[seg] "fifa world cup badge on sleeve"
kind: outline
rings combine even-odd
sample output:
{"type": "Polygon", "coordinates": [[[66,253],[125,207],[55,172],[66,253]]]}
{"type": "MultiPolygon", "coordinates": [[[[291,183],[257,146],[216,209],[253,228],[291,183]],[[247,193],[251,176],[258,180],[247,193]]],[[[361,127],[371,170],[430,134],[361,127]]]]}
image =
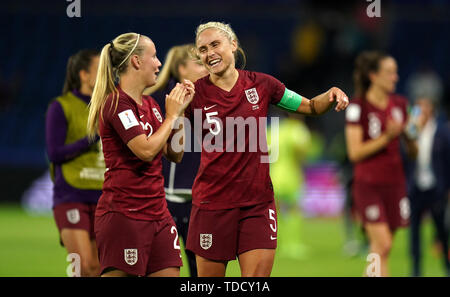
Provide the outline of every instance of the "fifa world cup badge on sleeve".
{"type": "Polygon", "coordinates": [[[131,110],[132,109],[128,109],[118,114],[119,117],[125,129],[126,130],[127,130],[132,127],[136,126],[140,125],[139,124],[134,114],[131,110]]]}

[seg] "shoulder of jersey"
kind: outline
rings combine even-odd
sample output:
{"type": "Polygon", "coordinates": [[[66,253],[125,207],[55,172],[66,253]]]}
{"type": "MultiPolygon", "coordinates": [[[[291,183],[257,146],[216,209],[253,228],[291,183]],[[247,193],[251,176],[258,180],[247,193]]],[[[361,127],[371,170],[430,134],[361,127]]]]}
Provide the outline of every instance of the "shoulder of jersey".
{"type": "Polygon", "coordinates": [[[198,101],[199,100],[202,93],[202,89],[204,88],[205,84],[205,79],[209,78],[208,77],[208,75],[204,77],[199,79],[195,82],[194,83],[194,87],[195,93],[193,101],[190,104],[191,107],[195,105],[198,101]]]}
{"type": "Polygon", "coordinates": [[[408,103],[408,99],[404,96],[399,94],[392,94],[391,97],[391,99],[395,101],[397,103],[406,104],[408,103]]]}
{"type": "Polygon", "coordinates": [[[245,80],[255,81],[263,78],[268,75],[260,72],[259,72],[244,70],[239,70],[244,77],[245,80]]]}
{"type": "MultiPolygon", "coordinates": [[[[108,95],[105,101],[104,107],[105,106],[104,110],[110,111],[110,107],[113,103],[113,98],[114,94],[112,93],[108,95]]],[[[119,99],[123,98],[122,97],[122,96],[119,92],[119,99]]],[[[109,113],[108,111],[107,113],[109,113]]]]}
{"type": "Polygon", "coordinates": [[[197,80],[194,84],[195,88],[200,87],[204,85],[208,82],[209,78],[209,75],[207,75],[197,80]]]}
{"type": "Polygon", "coordinates": [[[206,76],[199,79],[194,83],[194,86],[196,95],[200,94],[205,87],[207,87],[207,86],[209,82],[209,75],[206,75],[206,76]]]}
{"type": "Polygon", "coordinates": [[[110,93],[107,98],[107,99],[105,100],[110,101],[117,96],[117,94],[119,99],[126,99],[127,97],[127,95],[125,93],[118,90],[118,93],[115,93],[110,93]]]}
{"type": "Polygon", "coordinates": [[[145,95],[141,98],[143,98],[143,102],[145,102],[150,105],[158,104],[157,103],[157,102],[155,98],[154,98],[150,95],[145,95]]]}
{"type": "MultiPolygon", "coordinates": [[[[124,93],[119,93],[119,97],[118,106],[126,107],[135,108],[136,104],[134,100],[126,94],[124,93]]],[[[111,104],[113,103],[112,99],[112,95],[109,99],[109,104],[111,104]]]]}
{"type": "Polygon", "coordinates": [[[352,122],[358,122],[361,116],[361,99],[359,98],[355,98],[351,100],[346,110],[345,115],[347,121],[352,122]]]}
{"type": "Polygon", "coordinates": [[[356,98],[351,98],[349,102],[349,104],[356,104],[361,105],[362,101],[362,99],[358,97],[354,97],[356,98]]]}

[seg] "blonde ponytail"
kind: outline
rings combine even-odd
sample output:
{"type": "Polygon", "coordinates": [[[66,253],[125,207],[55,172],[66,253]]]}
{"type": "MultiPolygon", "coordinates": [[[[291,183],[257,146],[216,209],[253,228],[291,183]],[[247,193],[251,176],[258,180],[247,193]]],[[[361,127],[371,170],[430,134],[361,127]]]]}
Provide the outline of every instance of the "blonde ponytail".
{"type": "Polygon", "coordinates": [[[96,81],[95,85],[89,106],[88,126],[87,127],[88,131],[88,135],[91,139],[95,138],[95,135],[98,134],[98,119],[100,114],[102,114],[103,110],[107,97],[110,93],[114,93],[115,106],[117,105],[118,97],[118,91],[115,85],[115,79],[112,65],[110,56],[110,52],[111,44],[106,44],[103,48],[100,55],[99,63],[96,81]]]}
{"type": "Polygon", "coordinates": [[[110,107],[115,106],[115,110],[118,105],[119,94],[115,84],[117,79],[120,79],[120,75],[126,71],[132,54],[141,55],[144,50],[143,46],[139,44],[139,40],[146,36],[135,33],[126,33],[118,36],[112,41],[104,46],[101,52],[95,86],[93,92],[89,106],[89,112],[87,128],[89,137],[93,139],[98,132],[99,134],[98,127],[99,116],[103,120],[103,111],[108,94],[113,94],[113,103],[110,107]]]}

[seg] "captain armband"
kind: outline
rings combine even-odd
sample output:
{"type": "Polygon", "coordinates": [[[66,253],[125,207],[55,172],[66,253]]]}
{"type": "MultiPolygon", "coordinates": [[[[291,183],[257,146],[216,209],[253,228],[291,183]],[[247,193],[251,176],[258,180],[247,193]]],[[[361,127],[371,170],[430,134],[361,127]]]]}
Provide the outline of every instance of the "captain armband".
{"type": "Polygon", "coordinates": [[[283,96],[277,106],[283,109],[290,111],[296,111],[300,105],[302,101],[302,96],[293,91],[290,90],[286,88],[283,96]]]}

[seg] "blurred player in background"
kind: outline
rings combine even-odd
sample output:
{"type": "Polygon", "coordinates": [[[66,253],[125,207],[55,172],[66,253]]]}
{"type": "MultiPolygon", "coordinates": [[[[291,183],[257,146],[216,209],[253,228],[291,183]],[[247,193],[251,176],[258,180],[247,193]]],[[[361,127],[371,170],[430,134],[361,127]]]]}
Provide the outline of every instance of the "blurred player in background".
{"type": "Polygon", "coordinates": [[[359,215],[355,208],[352,188],[353,184],[353,166],[348,157],[345,135],[345,130],[336,134],[329,146],[329,150],[333,159],[339,162],[339,170],[338,174],[340,182],[345,188],[345,198],[343,208],[344,240],[343,253],[351,257],[362,255],[366,255],[369,248],[366,233],[359,217],[359,215]]]}
{"type": "MultiPolygon", "coordinates": [[[[192,187],[200,162],[200,152],[194,152],[192,130],[185,129],[185,133],[191,133],[191,141],[192,145],[189,152],[185,151],[183,157],[183,161],[178,164],[162,159],[163,167],[164,183],[168,208],[171,213],[176,224],[179,234],[186,244],[190,215],[192,204],[192,187]]],[[[172,47],[168,52],[162,69],[155,85],[145,91],[144,93],[151,95],[161,107],[163,113],[165,113],[164,103],[165,99],[165,95],[169,93],[178,82],[182,82],[186,79],[194,82],[208,73],[206,69],[193,55],[193,51],[195,48],[193,44],[186,44],[172,47]]],[[[197,270],[195,256],[191,251],[186,250],[186,254],[189,265],[190,275],[197,276],[197,270]]]]}
{"type": "Polygon", "coordinates": [[[446,275],[450,277],[450,265],[448,255],[448,230],[445,224],[445,213],[450,192],[450,126],[444,114],[439,112],[439,106],[441,91],[438,78],[431,72],[415,74],[410,81],[409,87],[411,95],[415,102],[412,112],[413,116],[408,127],[417,137],[418,151],[417,159],[410,171],[409,182],[409,195],[411,206],[411,238],[412,276],[422,276],[420,227],[424,215],[429,211],[433,220],[438,240],[441,246],[444,267],[446,275]]]}
{"type": "MultiPolygon", "coordinates": [[[[307,252],[307,247],[301,243],[301,223],[302,219],[300,211],[299,201],[303,195],[304,185],[305,182],[304,177],[303,166],[307,159],[308,153],[312,146],[311,134],[309,129],[304,122],[302,115],[294,113],[289,113],[287,117],[280,120],[279,129],[279,155],[278,160],[270,165],[270,176],[273,183],[275,199],[278,207],[278,251],[282,256],[300,259],[305,257],[307,252]]],[[[272,133],[268,129],[268,143],[271,143],[271,137],[272,133]]]]}
{"type": "Polygon", "coordinates": [[[54,183],[53,198],[53,210],[56,223],[60,233],[61,242],[69,253],[76,253],[80,256],[81,264],[80,276],[99,276],[100,269],[93,226],[96,205],[101,193],[105,168],[101,146],[97,134],[92,139],[88,138],[86,128],[88,116],[88,111],[87,107],[91,97],[95,83],[99,59],[98,52],[94,50],[82,50],[69,58],[67,65],[65,82],[62,95],[50,103],[46,116],[46,143],[47,151],[50,162],[50,173],[54,183]]]}
{"type": "Polygon", "coordinates": [[[409,219],[410,212],[406,189],[406,180],[400,150],[400,135],[405,140],[408,153],[410,157],[414,157],[418,151],[414,141],[407,137],[404,130],[407,119],[407,99],[393,93],[398,80],[397,67],[395,59],[385,54],[373,51],[361,53],[357,58],[354,73],[354,78],[356,97],[346,110],[346,140],[349,158],[354,164],[353,195],[355,205],[362,220],[370,242],[370,253],[378,254],[380,261],[380,276],[388,276],[388,257],[391,249],[394,233],[397,228],[407,226],[409,219]]]}
{"type": "Polygon", "coordinates": [[[272,183],[269,174],[265,120],[270,103],[290,111],[305,114],[323,114],[337,102],[336,111],[347,108],[348,100],[344,92],[334,87],[310,100],[290,91],[279,81],[270,75],[236,69],[236,58],[241,54],[245,63],[245,57],[235,34],[229,25],[217,22],[209,22],[198,27],[196,31],[196,45],[198,56],[209,72],[209,76],[199,79],[195,84],[196,92],[195,97],[186,113],[193,123],[198,122],[202,125],[202,148],[201,163],[192,189],[193,201],[187,244],[187,248],[196,254],[198,272],[198,276],[225,276],[227,262],[238,258],[242,276],[270,276],[273,264],[277,242],[277,222],[272,183]],[[263,120],[263,128],[255,126],[263,120]]]}
{"type": "Polygon", "coordinates": [[[160,107],[153,98],[143,95],[145,89],[155,84],[161,64],[157,57],[154,43],[146,36],[134,33],[126,33],[119,36],[103,47],[100,58],[98,76],[91,100],[88,124],[89,135],[93,137],[98,130],[102,141],[106,167],[105,180],[102,193],[96,210],[95,231],[98,247],[102,276],[179,276],[179,268],[182,264],[177,230],[166,204],[161,159],[163,155],[171,161],[180,162],[183,155],[183,135],[178,144],[171,141],[172,132],[184,134],[183,124],[173,129],[178,116],[182,116],[194,93],[192,82],[178,83],[166,97],[166,118],[162,117],[160,107]],[[119,83],[115,84],[117,78],[119,83]]]}

